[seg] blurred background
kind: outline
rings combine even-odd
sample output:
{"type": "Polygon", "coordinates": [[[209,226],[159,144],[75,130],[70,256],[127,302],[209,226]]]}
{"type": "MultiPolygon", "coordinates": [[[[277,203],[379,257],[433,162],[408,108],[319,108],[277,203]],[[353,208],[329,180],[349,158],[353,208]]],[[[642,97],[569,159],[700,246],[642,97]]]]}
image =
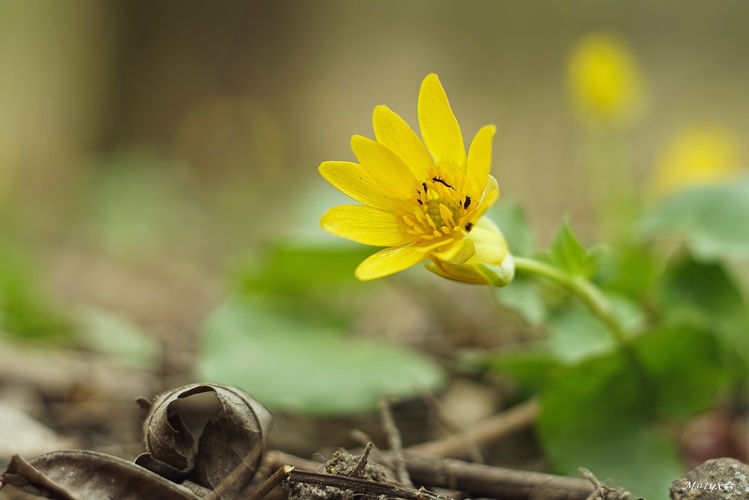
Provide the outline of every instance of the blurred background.
{"type": "MultiPolygon", "coordinates": [[[[659,154],[681,128],[704,124],[725,127],[743,142],[749,125],[749,66],[742,61],[749,38],[742,23],[749,9],[744,2],[583,2],[541,5],[483,1],[464,3],[435,1],[389,2],[195,2],[178,6],[171,2],[72,1],[61,4],[7,0],[0,3],[0,201],[4,224],[50,259],[48,274],[60,294],[84,293],[94,269],[80,251],[191,279],[214,281],[228,261],[268,238],[309,222],[319,215],[305,206],[309,192],[325,188],[315,169],[322,160],[354,160],[347,143],[352,134],[371,135],[371,110],[384,102],[416,127],[416,97],[421,79],[429,72],[439,73],[467,139],[485,122],[498,125],[493,168],[505,198],[521,201],[543,240],[566,213],[591,235],[591,191],[599,190],[586,168],[585,129],[572,111],[567,86],[567,62],[572,47],[590,31],[611,30],[626,40],[639,63],[646,92],[638,121],[619,134],[628,154],[618,165],[600,162],[599,169],[628,170],[638,191],[649,191],[659,154]]],[[[200,294],[206,283],[183,287],[184,294],[200,294]]],[[[147,283],[135,295],[147,295],[147,283]]]]}
{"type": "MultiPolygon", "coordinates": [[[[646,206],[658,197],[682,144],[705,144],[703,154],[734,172],[743,171],[749,122],[749,65],[747,61],[749,4],[739,0],[524,2],[496,1],[258,1],[178,2],[159,0],[80,1],[0,0],[0,269],[5,285],[3,328],[35,338],[72,328],[67,319],[71,310],[84,310],[85,324],[105,335],[97,345],[104,350],[130,327],[158,338],[164,351],[156,367],[159,382],[146,380],[121,389],[122,399],[189,380],[203,322],[234,289],[237,269],[261,261],[268,247],[281,238],[320,239],[319,217],[344,199],[317,174],[317,165],[326,160],[355,160],[348,145],[352,134],[372,136],[371,115],[374,106],[385,103],[416,128],[416,101],[421,80],[432,71],[440,76],[467,142],[484,123],[497,124],[492,170],[504,199],[522,204],[542,249],[566,213],[587,243],[617,237],[615,220],[606,216],[615,199],[628,206],[646,206]],[[633,97],[620,111],[608,109],[604,98],[600,114],[579,101],[574,53],[592,32],[613,41],[613,59],[622,58],[633,97]]],[[[394,337],[420,323],[421,316],[402,316],[399,328],[370,313],[359,327],[394,337]]],[[[449,288],[468,303],[482,292],[449,288]]],[[[390,308],[401,296],[376,303],[390,308]]],[[[68,413],[71,426],[83,417],[68,413]]],[[[463,314],[476,317],[470,302],[463,314]]]]}

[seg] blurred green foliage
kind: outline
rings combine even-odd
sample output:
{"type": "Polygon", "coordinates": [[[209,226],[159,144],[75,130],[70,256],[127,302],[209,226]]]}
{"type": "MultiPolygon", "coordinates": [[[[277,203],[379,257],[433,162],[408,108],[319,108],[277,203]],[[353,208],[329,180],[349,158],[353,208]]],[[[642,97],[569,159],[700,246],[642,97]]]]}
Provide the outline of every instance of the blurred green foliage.
{"type": "Polygon", "coordinates": [[[29,340],[62,341],[69,340],[73,331],[71,318],[46,295],[43,286],[43,277],[38,275],[38,265],[21,243],[8,238],[6,232],[6,238],[0,244],[0,331],[29,340]]]}
{"type": "Polygon", "coordinates": [[[640,222],[640,228],[646,237],[657,238],[672,237],[683,243],[696,258],[703,260],[713,260],[731,257],[749,258],[749,178],[716,185],[701,186],[678,192],[664,200],[646,214],[640,222]]]}
{"type": "Polygon", "coordinates": [[[583,247],[578,238],[574,233],[566,217],[560,227],[554,236],[549,249],[548,258],[555,266],[571,275],[589,278],[595,274],[598,268],[602,250],[598,247],[587,249],[583,247]]]}
{"type": "Polygon", "coordinates": [[[727,262],[745,254],[749,238],[746,232],[746,183],[731,183],[677,192],[642,214],[629,231],[632,236],[619,247],[591,250],[584,248],[566,220],[552,240],[549,252],[541,256],[570,273],[590,277],[603,289],[614,314],[629,336],[625,344],[619,346],[608,330],[577,301],[550,292],[555,286],[543,280],[526,279],[494,293],[502,305],[517,311],[530,327],[544,329],[547,338],[513,349],[504,349],[494,353],[472,353],[464,361],[514,379],[523,393],[540,392],[542,412],[537,429],[551,461],[560,472],[574,474],[581,465],[604,477],[612,477],[636,494],[658,499],[683,468],[679,451],[667,428],[689,420],[727,397],[742,397],[727,390],[745,383],[749,375],[749,307],[727,262]]]}
{"type": "Polygon", "coordinates": [[[205,325],[202,352],[198,368],[201,378],[244,387],[272,410],[322,416],[349,415],[374,411],[382,396],[398,398],[415,396],[421,390],[436,390],[445,380],[442,371],[431,359],[416,351],[385,341],[350,337],[343,328],[299,317],[291,308],[281,309],[271,301],[239,295],[224,304],[205,325]]]}
{"type": "Polygon", "coordinates": [[[421,390],[437,390],[444,381],[443,371],[431,358],[399,344],[350,335],[362,308],[362,300],[376,292],[378,286],[362,288],[354,278],[354,268],[373,251],[358,245],[336,243],[329,245],[309,242],[280,241],[268,247],[262,256],[236,270],[237,293],[220,307],[205,324],[198,372],[202,378],[243,387],[273,410],[313,415],[350,415],[374,410],[382,396],[399,398],[416,396],[421,390]]]}

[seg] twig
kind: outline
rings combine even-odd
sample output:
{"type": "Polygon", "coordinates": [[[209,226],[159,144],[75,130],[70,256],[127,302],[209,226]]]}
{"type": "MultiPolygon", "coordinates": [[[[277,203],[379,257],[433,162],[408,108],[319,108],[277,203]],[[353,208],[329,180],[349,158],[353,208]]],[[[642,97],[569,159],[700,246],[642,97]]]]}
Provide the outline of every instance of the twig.
{"type": "Polygon", "coordinates": [[[464,458],[470,454],[465,445],[466,442],[487,445],[497,441],[508,435],[528,427],[536,420],[539,412],[539,405],[537,399],[531,399],[486,419],[462,434],[456,434],[443,439],[428,442],[408,447],[405,451],[409,454],[427,455],[456,458],[464,458]]]}
{"type": "Polygon", "coordinates": [[[370,453],[374,458],[375,461],[386,468],[386,474],[390,479],[396,480],[393,472],[396,468],[389,457],[373,443],[371,437],[364,432],[359,430],[353,430],[351,433],[351,437],[358,442],[366,447],[370,444],[372,444],[371,452],[370,453]]]}
{"type": "MultiPolygon", "coordinates": [[[[473,464],[458,460],[437,458],[405,456],[406,464],[412,479],[418,484],[431,488],[455,488],[466,492],[475,497],[501,498],[508,500],[530,500],[534,499],[555,500],[584,500],[595,490],[592,484],[584,479],[528,471],[514,470],[480,464],[473,464]]],[[[277,468],[287,464],[293,465],[313,471],[319,464],[302,459],[276,450],[271,450],[266,453],[266,463],[277,468]]]]}
{"type": "Polygon", "coordinates": [[[538,472],[514,470],[480,464],[474,464],[452,459],[432,459],[425,457],[407,457],[407,465],[412,478],[418,484],[423,484],[436,488],[445,487],[467,492],[474,497],[500,498],[504,500],[525,500],[541,498],[545,500],[585,500],[594,489],[588,481],[581,478],[560,476],[538,472]]]}
{"type": "Polygon", "coordinates": [[[285,465],[280,468],[263,482],[246,500],[261,500],[266,496],[285,479],[286,479],[294,468],[292,465],[285,465]]]}
{"type": "Polygon", "coordinates": [[[373,446],[373,442],[369,441],[366,446],[359,460],[356,465],[347,476],[356,477],[357,473],[361,471],[365,466],[367,462],[368,458],[373,446]]]}
{"type": "Polygon", "coordinates": [[[388,445],[391,451],[393,458],[392,460],[395,467],[395,471],[396,477],[400,483],[408,487],[413,487],[408,471],[405,465],[401,435],[395,423],[391,409],[387,399],[383,397],[380,401],[379,408],[381,421],[388,440],[388,445]]]}

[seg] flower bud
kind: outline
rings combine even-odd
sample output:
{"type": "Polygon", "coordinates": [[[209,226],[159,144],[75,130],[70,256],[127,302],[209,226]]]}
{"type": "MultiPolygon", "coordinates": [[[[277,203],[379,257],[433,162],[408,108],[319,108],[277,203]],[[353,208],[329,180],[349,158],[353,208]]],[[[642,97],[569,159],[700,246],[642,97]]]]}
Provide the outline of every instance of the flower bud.
{"type": "Polygon", "coordinates": [[[497,287],[503,287],[510,283],[514,276],[515,266],[503,234],[497,225],[486,217],[481,217],[471,230],[466,237],[472,244],[476,252],[466,261],[441,259],[436,253],[431,256],[432,263],[425,266],[431,271],[446,278],[467,283],[480,284],[487,284],[497,287]]]}

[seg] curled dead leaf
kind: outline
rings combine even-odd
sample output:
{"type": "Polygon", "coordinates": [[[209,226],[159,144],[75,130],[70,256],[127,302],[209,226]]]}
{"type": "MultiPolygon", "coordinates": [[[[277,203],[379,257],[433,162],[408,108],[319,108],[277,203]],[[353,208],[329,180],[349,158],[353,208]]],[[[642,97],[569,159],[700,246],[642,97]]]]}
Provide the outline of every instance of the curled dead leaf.
{"type": "Polygon", "coordinates": [[[152,406],[144,427],[146,452],[136,459],[136,463],[175,482],[189,480],[211,490],[218,491],[229,498],[247,484],[254,476],[263,453],[272,422],[272,416],[266,408],[240,389],[212,384],[192,384],[168,392],[158,397],[152,406]],[[219,404],[218,413],[210,418],[200,434],[197,449],[183,413],[185,399],[204,393],[213,393],[219,404]]]}

